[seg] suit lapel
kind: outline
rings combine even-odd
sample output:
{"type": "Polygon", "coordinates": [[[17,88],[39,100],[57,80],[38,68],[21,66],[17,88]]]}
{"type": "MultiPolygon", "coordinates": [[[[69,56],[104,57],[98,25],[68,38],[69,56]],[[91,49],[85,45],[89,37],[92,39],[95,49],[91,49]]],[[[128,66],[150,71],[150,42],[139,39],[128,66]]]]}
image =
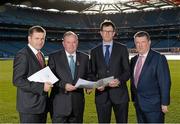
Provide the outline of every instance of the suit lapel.
{"type": "Polygon", "coordinates": [[[71,73],[71,71],[69,65],[69,64],[65,51],[63,49],[63,59],[60,61],[64,61],[61,63],[64,63],[65,68],[64,72],[67,74],[67,78],[68,77],[72,78],[70,79],[73,80],[71,73]]]}
{"type": "MultiPolygon", "coordinates": [[[[31,49],[27,46],[27,49],[30,55],[36,64],[41,68],[42,68],[37,58],[31,49]]],[[[43,55],[44,64],[45,62],[44,56],[43,55]]]]}
{"type": "Polygon", "coordinates": [[[98,57],[98,61],[102,61],[103,62],[99,62],[101,63],[105,64],[103,65],[106,66],[106,64],[103,52],[103,47],[102,43],[99,47],[98,52],[99,53],[98,57]]]}
{"type": "Polygon", "coordinates": [[[133,85],[135,88],[134,81],[134,71],[135,67],[138,57],[138,55],[136,55],[132,60],[132,66],[131,64],[132,74],[132,78],[133,76],[132,81],[133,79],[132,83],[133,81],[133,85]]]}
{"type": "MultiPolygon", "coordinates": [[[[139,78],[139,82],[140,82],[140,81],[143,76],[143,75],[147,69],[148,66],[150,61],[153,56],[152,55],[152,51],[150,50],[147,56],[141,71],[139,78]]],[[[138,84],[139,84],[140,83],[138,83],[138,84]]]]}
{"type": "Polygon", "coordinates": [[[80,56],[78,52],[76,52],[76,58],[75,67],[75,71],[74,80],[77,79],[79,72],[80,68],[79,70],[80,66],[80,59],[81,61],[80,56]]]}
{"type": "Polygon", "coordinates": [[[117,56],[116,55],[116,54],[118,50],[116,50],[116,43],[114,41],[112,48],[112,50],[110,56],[109,62],[109,66],[114,65],[112,64],[114,59],[115,61],[117,56]]]}

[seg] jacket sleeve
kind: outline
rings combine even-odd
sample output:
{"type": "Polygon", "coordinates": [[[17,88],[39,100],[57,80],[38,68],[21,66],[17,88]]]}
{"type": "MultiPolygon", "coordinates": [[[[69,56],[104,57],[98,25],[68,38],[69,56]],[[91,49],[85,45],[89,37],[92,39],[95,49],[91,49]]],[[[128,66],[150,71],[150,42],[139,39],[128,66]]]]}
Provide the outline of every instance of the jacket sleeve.
{"type": "Polygon", "coordinates": [[[96,55],[95,57],[95,52],[92,50],[90,54],[89,68],[89,78],[94,81],[98,80],[97,79],[97,72],[96,61],[96,57],[95,59],[96,55]]]}
{"type": "Polygon", "coordinates": [[[157,74],[159,86],[160,87],[161,99],[161,104],[164,105],[169,105],[170,103],[170,95],[171,81],[169,68],[168,63],[164,55],[161,55],[159,59],[157,70],[157,74]]]}
{"type": "Polygon", "coordinates": [[[44,89],[44,84],[42,83],[36,82],[32,82],[27,79],[28,78],[28,74],[30,67],[32,67],[28,61],[28,58],[26,54],[21,52],[17,54],[14,60],[13,69],[13,82],[14,86],[15,86],[27,92],[32,92],[32,93],[41,95],[45,92],[43,91],[44,89]]]}
{"type": "Polygon", "coordinates": [[[129,80],[130,76],[130,69],[129,60],[129,56],[128,51],[126,47],[123,47],[122,50],[122,66],[123,72],[119,77],[119,81],[122,83],[124,83],[129,80]]]}
{"type": "Polygon", "coordinates": [[[133,59],[131,59],[130,64],[130,73],[131,71],[130,76],[131,74],[130,79],[130,88],[131,94],[131,98],[134,103],[135,100],[135,88],[134,81],[133,77],[134,79],[133,74],[133,69],[134,71],[133,67],[134,69],[133,64],[133,59]]]}

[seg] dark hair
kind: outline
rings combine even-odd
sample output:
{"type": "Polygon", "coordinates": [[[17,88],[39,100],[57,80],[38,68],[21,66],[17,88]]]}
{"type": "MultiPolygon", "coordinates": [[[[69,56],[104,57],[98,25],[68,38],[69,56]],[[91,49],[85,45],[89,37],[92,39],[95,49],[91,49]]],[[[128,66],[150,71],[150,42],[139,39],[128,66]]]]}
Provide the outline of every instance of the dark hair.
{"type": "Polygon", "coordinates": [[[108,26],[112,26],[114,31],[115,31],[115,24],[110,20],[105,19],[100,25],[100,29],[102,32],[104,25],[105,27],[108,26]]]}
{"type": "Polygon", "coordinates": [[[29,36],[33,34],[35,32],[41,32],[46,34],[46,30],[42,27],[37,25],[38,26],[33,26],[29,28],[28,34],[29,36]]]}
{"type": "Polygon", "coordinates": [[[150,34],[149,36],[148,32],[144,31],[138,31],[136,34],[135,32],[134,39],[137,37],[145,37],[143,36],[147,37],[148,41],[150,40],[150,34]]]}

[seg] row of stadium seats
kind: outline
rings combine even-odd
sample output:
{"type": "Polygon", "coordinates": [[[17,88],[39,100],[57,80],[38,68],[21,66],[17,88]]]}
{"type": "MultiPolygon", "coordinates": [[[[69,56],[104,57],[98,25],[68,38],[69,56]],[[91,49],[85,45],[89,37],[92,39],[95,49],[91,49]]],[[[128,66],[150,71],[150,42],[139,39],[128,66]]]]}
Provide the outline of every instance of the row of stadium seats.
{"type": "Polygon", "coordinates": [[[110,15],[102,14],[95,15],[79,14],[73,14],[49,12],[42,10],[33,10],[29,8],[22,8],[14,6],[5,5],[3,10],[0,11],[0,57],[14,57],[17,51],[24,47],[27,43],[28,28],[34,25],[40,25],[44,27],[47,31],[46,43],[43,49],[43,53],[47,56],[48,54],[54,51],[62,48],[61,42],[64,32],[69,31],[69,30],[73,31],[78,35],[80,43],[78,49],[87,52],[101,42],[101,37],[99,33],[99,24],[105,19],[111,19],[116,24],[117,28],[117,33],[114,39],[126,45],[130,49],[134,49],[133,35],[139,30],[143,30],[147,31],[151,35],[152,43],[152,48],[163,49],[175,48],[180,47],[180,8],[176,8],[143,12],[130,13],[108,14],[110,15]]]}
{"type": "MultiPolygon", "coordinates": [[[[25,46],[26,46],[27,42],[23,41],[1,41],[0,44],[0,57],[14,57],[15,54],[21,49],[25,46]]],[[[178,42],[174,40],[157,40],[153,40],[151,46],[156,49],[163,48],[170,48],[175,46],[176,47],[180,47],[180,41],[178,42]]],[[[42,50],[45,55],[46,56],[47,56],[51,53],[57,50],[62,49],[63,49],[62,43],[60,42],[46,42],[42,50]]],[[[78,49],[87,53],[94,47],[102,41],[96,42],[81,42],[80,40],[78,49]]],[[[125,43],[129,49],[132,48],[134,48],[134,44],[133,41],[128,41],[125,43]]]]}
{"type": "Polygon", "coordinates": [[[42,10],[35,10],[28,8],[23,8],[15,6],[12,6],[6,5],[3,12],[2,10],[0,13],[0,23],[9,23],[31,25],[40,25],[50,27],[58,27],[69,28],[69,29],[73,28],[77,28],[81,29],[84,28],[95,28],[99,27],[99,24],[105,19],[112,19],[118,27],[144,26],[162,25],[171,24],[176,24],[180,23],[180,8],[174,8],[162,10],[157,10],[153,11],[130,13],[126,13],[108,14],[110,15],[104,14],[98,14],[100,15],[92,14],[70,14],[59,12],[50,12],[42,10]]]}

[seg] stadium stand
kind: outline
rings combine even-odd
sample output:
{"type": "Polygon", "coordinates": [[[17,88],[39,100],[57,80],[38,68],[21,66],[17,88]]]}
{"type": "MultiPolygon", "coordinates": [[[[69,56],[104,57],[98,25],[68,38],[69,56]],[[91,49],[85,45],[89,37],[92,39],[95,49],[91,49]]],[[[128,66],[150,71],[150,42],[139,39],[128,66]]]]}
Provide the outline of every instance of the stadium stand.
{"type": "Polygon", "coordinates": [[[127,13],[105,14],[97,14],[99,15],[91,14],[76,13],[74,14],[70,13],[56,12],[51,12],[43,10],[34,10],[30,8],[24,8],[17,6],[8,5],[4,5],[4,11],[0,11],[0,57],[14,57],[17,51],[23,47],[27,44],[27,31],[30,26],[35,25],[41,25],[47,30],[47,34],[46,43],[43,50],[46,56],[50,53],[54,51],[63,48],[61,43],[63,34],[66,31],[71,30],[77,33],[79,37],[79,49],[85,52],[89,52],[89,50],[98,44],[101,40],[99,33],[99,24],[105,19],[111,19],[116,24],[117,28],[117,33],[115,39],[124,44],[126,44],[129,49],[134,49],[133,37],[134,33],[140,30],[145,30],[149,32],[151,36],[152,40],[152,47],[157,50],[163,52],[170,52],[170,51],[180,47],[180,8],[178,7],[167,9],[161,9],[143,12],[142,11],[136,12],[127,13]]]}

